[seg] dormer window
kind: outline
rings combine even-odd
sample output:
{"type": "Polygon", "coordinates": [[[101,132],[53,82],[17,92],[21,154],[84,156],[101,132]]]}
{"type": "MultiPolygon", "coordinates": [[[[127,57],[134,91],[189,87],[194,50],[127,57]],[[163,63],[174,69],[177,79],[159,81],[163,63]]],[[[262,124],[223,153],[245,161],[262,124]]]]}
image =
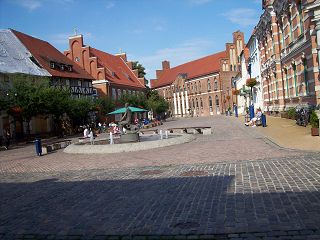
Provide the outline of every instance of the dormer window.
{"type": "Polygon", "coordinates": [[[65,65],[61,64],[60,66],[60,70],[63,71],[65,70],[65,65]]]}
{"type": "Polygon", "coordinates": [[[68,65],[67,68],[68,71],[71,72],[73,71],[73,69],[72,65],[68,65]]]}
{"type": "Polygon", "coordinates": [[[50,62],[50,68],[55,69],[56,65],[55,62],[50,62]]]}

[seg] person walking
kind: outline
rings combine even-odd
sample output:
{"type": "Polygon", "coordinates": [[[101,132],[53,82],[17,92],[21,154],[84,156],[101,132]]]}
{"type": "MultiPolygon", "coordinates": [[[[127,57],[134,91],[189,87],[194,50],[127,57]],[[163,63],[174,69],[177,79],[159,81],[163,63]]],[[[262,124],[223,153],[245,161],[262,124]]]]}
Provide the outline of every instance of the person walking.
{"type": "Polygon", "coordinates": [[[6,150],[8,150],[10,144],[10,140],[11,136],[10,131],[9,129],[5,129],[3,135],[5,147],[6,150]]]}

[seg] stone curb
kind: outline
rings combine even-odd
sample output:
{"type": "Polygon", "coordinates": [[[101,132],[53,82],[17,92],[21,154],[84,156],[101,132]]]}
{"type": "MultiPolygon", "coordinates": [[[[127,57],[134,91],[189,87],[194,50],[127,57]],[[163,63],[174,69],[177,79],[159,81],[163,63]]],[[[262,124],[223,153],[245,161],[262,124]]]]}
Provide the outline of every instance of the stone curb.
{"type": "Polygon", "coordinates": [[[164,147],[181,144],[186,143],[193,141],[196,137],[192,135],[188,134],[175,134],[177,137],[167,139],[151,141],[134,143],[117,144],[109,145],[110,144],[102,145],[80,145],[72,144],[63,150],[65,153],[78,154],[99,154],[114,153],[129,152],[147,150],[157,148],[164,147]]]}

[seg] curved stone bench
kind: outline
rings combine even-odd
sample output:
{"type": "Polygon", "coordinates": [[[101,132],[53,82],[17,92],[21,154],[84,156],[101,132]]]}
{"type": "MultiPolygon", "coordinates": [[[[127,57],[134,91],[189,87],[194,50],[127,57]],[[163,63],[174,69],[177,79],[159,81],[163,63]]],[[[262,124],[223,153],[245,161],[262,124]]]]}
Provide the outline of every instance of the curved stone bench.
{"type": "Polygon", "coordinates": [[[134,143],[115,144],[109,145],[111,144],[99,145],[86,145],[72,144],[63,150],[65,153],[80,154],[100,154],[115,153],[128,152],[145,150],[176,145],[193,141],[195,138],[195,136],[187,134],[182,134],[180,135],[175,135],[173,137],[166,139],[149,141],[145,141],[134,143]]]}

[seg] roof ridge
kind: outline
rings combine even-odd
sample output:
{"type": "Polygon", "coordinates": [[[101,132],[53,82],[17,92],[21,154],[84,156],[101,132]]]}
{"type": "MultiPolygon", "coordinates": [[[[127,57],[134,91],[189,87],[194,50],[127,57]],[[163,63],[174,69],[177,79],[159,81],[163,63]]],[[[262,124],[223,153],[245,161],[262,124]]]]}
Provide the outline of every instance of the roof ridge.
{"type": "Polygon", "coordinates": [[[15,32],[26,36],[30,38],[36,39],[37,40],[48,44],[52,46],[54,45],[52,45],[47,41],[43,40],[39,38],[34,37],[25,33],[18,31],[14,29],[9,28],[9,30],[13,32],[14,34],[15,32]]]}
{"type": "Polygon", "coordinates": [[[168,69],[164,69],[163,72],[169,71],[178,67],[181,66],[188,64],[193,63],[197,61],[199,61],[209,57],[213,57],[214,55],[223,54],[221,53],[226,53],[226,50],[225,50],[223,51],[222,51],[212,54],[196,59],[192,60],[176,66],[168,69]]]}

